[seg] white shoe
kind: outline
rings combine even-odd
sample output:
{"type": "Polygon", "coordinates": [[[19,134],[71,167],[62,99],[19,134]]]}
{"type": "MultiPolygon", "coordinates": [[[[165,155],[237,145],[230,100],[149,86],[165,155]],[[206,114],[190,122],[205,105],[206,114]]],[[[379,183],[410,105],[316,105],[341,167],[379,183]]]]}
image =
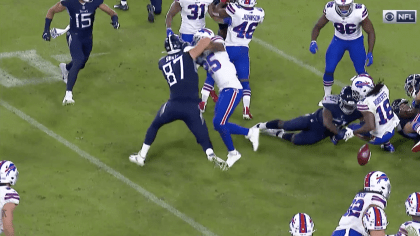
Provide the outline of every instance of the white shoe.
{"type": "Polygon", "coordinates": [[[66,91],[66,93],[62,103],[63,106],[68,105],[72,105],[76,102],[73,100],[73,96],[71,91],[66,91]]]}
{"type": "Polygon", "coordinates": [[[241,154],[236,150],[234,150],[231,154],[231,152],[227,155],[228,159],[227,159],[226,163],[229,168],[233,166],[233,164],[241,158],[241,154]]]}
{"type": "Polygon", "coordinates": [[[63,82],[67,84],[68,78],[68,70],[66,68],[66,64],[64,63],[60,63],[59,66],[61,70],[63,82]]]}
{"type": "Polygon", "coordinates": [[[145,164],[145,158],[141,156],[138,154],[132,154],[134,155],[130,155],[129,158],[130,162],[134,163],[140,166],[144,166],[145,164]]]}
{"type": "Polygon", "coordinates": [[[253,127],[249,129],[249,133],[244,137],[250,140],[253,146],[253,150],[256,151],[257,151],[259,144],[259,139],[260,129],[255,127],[253,127]]]}
{"type": "Polygon", "coordinates": [[[228,167],[225,161],[222,159],[218,157],[213,153],[207,156],[207,157],[209,161],[215,164],[215,166],[216,166],[223,170],[227,170],[228,168],[228,167]]]}

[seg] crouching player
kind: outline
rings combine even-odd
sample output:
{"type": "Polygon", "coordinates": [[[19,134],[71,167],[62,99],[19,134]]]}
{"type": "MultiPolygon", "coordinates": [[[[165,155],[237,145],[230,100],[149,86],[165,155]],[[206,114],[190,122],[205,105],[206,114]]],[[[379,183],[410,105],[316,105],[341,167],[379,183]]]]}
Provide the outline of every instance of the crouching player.
{"type": "Polygon", "coordinates": [[[399,231],[395,236],[416,236],[420,234],[420,192],[416,192],[411,194],[410,194],[405,202],[405,206],[407,215],[412,217],[412,221],[408,221],[404,223],[400,226],[399,231]]]}

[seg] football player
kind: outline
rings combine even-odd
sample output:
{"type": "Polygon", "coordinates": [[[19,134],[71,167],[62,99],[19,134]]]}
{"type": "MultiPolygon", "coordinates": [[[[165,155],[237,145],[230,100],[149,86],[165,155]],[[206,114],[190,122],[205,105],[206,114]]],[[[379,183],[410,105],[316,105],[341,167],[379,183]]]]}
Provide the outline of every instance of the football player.
{"type": "MultiPolygon", "coordinates": [[[[219,16],[214,14],[213,10],[214,9],[209,7],[209,11],[208,12],[211,17],[217,22],[219,22],[219,31],[218,30],[218,35],[222,37],[225,41],[226,40],[227,34],[227,30],[229,26],[230,25],[226,23],[222,20],[224,19],[219,18],[219,16]],[[222,23],[220,23],[220,22],[224,22],[222,23]]],[[[219,4],[221,2],[226,3],[226,0],[214,0],[212,4],[215,5],[219,4]]],[[[227,7],[227,4],[223,4],[222,7],[225,8],[227,7]]],[[[232,0],[228,2],[234,3],[236,0],[232,0]]]]}
{"type": "Polygon", "coordinates": [[[313,28],[311,37],[310,52],[314,54],[317,52],[318,48],[316,41],[322,28],[330,21],[332,22],[335,29],[335,34],[326,52],[326,65],[323,79],[325,96],[331,94],[331,88],[334,82],[334,72],[338,63],[342,58],[345,52],[348,51],[355,68],[357,74],[366,73],[365,69],[365,65],[370,66],[373,62],[373,50],[375,42],[375,32],[372,23],[368,17],[368,13],[366,5],[354,3],[353,0],[335,0],[327,3],[324,9],[323,14],[313,28]],[[360,28],[361,26],[368,35],[368,52],[367,56],[364,46],[363,34],[360,28]]]}
{"type": "Polygon", "coordinates": [[[253,146],[253,150],[257,151],[259,143],[259,129],[255,127],[248,129],[228,121],[231,115],[240,101],[242,96],[242,86],[236,75],[236,70],[227,53],[224,48],[224,42],[221,36],[214,36],[214,33],[208,29],[200,29],[194,36],[194,41],[199,43],[203,40],[209,40],[220,45],[224,50],[215,52],[206,51],[200,56],[201,64],[214,79],[219,90],[220,94],[218,102],[216,103],[215,112],[213,123],[215,130],[219,132],[222,139],[228,150],[228,158],[226,162],[229,168],[238,160],[241,158],[241,154],[235,149],[231,136],[232,134],[243,135],[250,140],[253,146]]]}
{"type": "Polygon", "coordinates": [[[418,110],[420,110],[420,94],[418,93],[420,89],[420,74],[410,74],[406,79],[404,87],[405,90],[408,97],[413,98],[412,107],[418,110]]]}
{"type": "Polygon", "coordinates": [[[315,231],[314,227],[314,223],[309,215],[305,213],[299,213],[295,215],[294,215],[289,224],[290,228],[289,233],[290,231],[291,236],[312,236],[315,231]]]}
{"type": "Polygon", "coordinates": [[[19,195],[11,186],[15,185],[17,181],[18,177],[18,171],[15,165],[10,161],[4,160],[0,162],[0,194],[1,202],[0,200],[2,214],[1,215],[0,226],[1,224],[0,235],[3,231],[6,236],[11,236],[15,235],[14,231],[13,222],[13,212],[19,203],[20,199],[19,195]]]}
{"type": "Polygon", "coordinates": [[[183,41],[193,44],[193,35],[199,30],[205,27],[205,15],[208,10],[208,5],[212,3],[213,0],[174,0],[166,16],[166,20],[167,36],[174,33],[171,28],[173,17],[181,11],[181,26],[179,32],[183,41]]]}
{"type": "Polygon", "coordinates": [[[347,128],[340,130],[339,134],[335,136],[337,140],[345,139],[346,141],[356,135],[363,140],[367,141],[371,144],[376,145],[381,145],[381,148],[388,152],[392,153],[396,150],[389,140],[394,136],[394,129],[399,125],[399,119],[392,109],[389,99],[389,91],[386,85],[380,82],[375,85],[372,78],[367,74],[362,74],[352,78],[352,89],[356,99],[358,101],[357,108],[363,115],[364,122],[357,124],[350,124],[347,128]]]}
{"type": "Polygon", "coordinates": [[[159,61],[159,67],[170,88],[170,97],[168,101],[162,105],[155,118],[147,131],[143,146],[139,152],[129,157],[130,161],[139,165],[144,166],[148,151],[155,139],[158,131],[162,126],[177,120],[183,120],[194,135],[206,154],[209,161],[215,162],[219,167],[224,168],[225,162],[214,154],[213,147],[209,137],[208,130],[205,122],[198,107],[199,100],[198,91],[198,76],[195,61],[202,52],[210,47],[210,39],[203,40],[194,47],[189,46],[189,44],[181,42],[177,35],[172,34],[165,39],[165,48],[169,55],[162,57],[159,61]]]}
{"type": "Polygon", "coordinates": [[[420,133],[420,120],[417,119],[420,117],[418,110],[414,109],[409,105],[409,101],[405,99],[397,99],[392,102],[392,108],[394,112],[398,117],[400,119],[400,123],[397,127],[397,131],[403,136],[407,138],[415,140],[416,142],[420,141],[420,135],[417,131],[418,129],[420,133]]]}
{"type": "Polygon", "coordinates": [[[339,225],[332,234],[332,236],[342,236],[346,235],[353,236],[361,236],[366,235],[366,230],[372,236],[383,236],[386,234],[381,234],[386,227],[387,224],[386,217],[383,210],[387,204],[387,200],[390,196],[391,188],[390,180],[386,174],[380,171],[372,171],[367,174],[364,179],[364,185],[363,190],[356,194],[350,206],[346,212],[341,218],[339,222],[339,225]]]}
{"type": "Polygon", "coordinates": [[[289,141],[296,145],[308,145],[316,143],[327,137],[331,137],[332,143],[337,144],[337,140],[333,139],[333,136],[339,132],[340,128],[356,120],[362,118],[362,114],[356,110],[356,101],[354,97],[350,86],[346,86],[342,90],[339,95],[328,95],[323,100],[323,107],[313,113],[304,115],[287,121],[279,120],[274,120],[256,125],[263,133],[289,141]],[[292,131],[301,131],[299,132],[294,132],[292,131]]]}
{"type": "Polygon", "coordinates": [[[93,43],[92,34],[96,9],[98,8],[110,15],[112,22],[112,26],[116,29],[120,28],[117,13],[104,4],[104,0],[61,0],[49,9],[46,16],[44,31],[42,37],[45,41],[50,41],[51,37],[50,32],[50,25],[55,14],[67,10],[70,17],[70,28],[66,35],[68,45],[72,59],[69,64],[61,63],[59,66],[62,72],[63,80],[67,85],[66,92],[62,103],[63,105],[74,104],[73,95],[72,93],[79,71],[84,68],[92,50],[93,43]]]}
{"type": "MultiPolygon", "coordinates": [[[[256,3],[256,0],[237,0],[236,3],[230,3],[224,8],[222,7],[226,4],[220,3],[216,6],[212,3],[209,7],[214,15],[225,21],[218,23],[225,23],[229,24],[228,31],[225,43],[229,57],[235,66],[238,76],[243,88],[243,119],[253,119],[250,110],[251,90],[249,82],[250,71],[249,44],[258,25],[263,22],[265,15],[264,9],[255,7],[256,3]]],[[[206,104],[208,97],[214,86],[214,78],[208,75],[201,92],[202,94],[202,104],[206,104]]]]}
{"type": "Polygon", "coordinates": [[[399,229],[398,233],[394,236],[404,236],[419,235],[420,229],[420,192],[415,192],[411,194],[410,194],[405,202],[405,206],[407,215],[412,217],[412,221],[408,221],[402,224],[399,229]]]}

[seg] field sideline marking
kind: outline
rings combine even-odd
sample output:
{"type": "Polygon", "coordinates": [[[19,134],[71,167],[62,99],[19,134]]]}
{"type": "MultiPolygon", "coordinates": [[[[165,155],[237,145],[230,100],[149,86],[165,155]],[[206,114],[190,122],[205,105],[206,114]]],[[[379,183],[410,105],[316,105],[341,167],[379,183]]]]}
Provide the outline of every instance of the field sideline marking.
{"type": "Polygon", "coordinates": [[[117,179],[126,184],[135,190],[142,195],[156,204],[167,210],[200,232],[204,235],[218,236],[212,232],[205,227],[167,203],[161,200],[153,194],[132,181],[124,176],[120,173],[105,164],[95,157],[82,150],[78,147],[52,131],[45,126],[38,122],[34,119],[18,109],[3,100],[0,100],[0,104],[8,110],[27,122],[31,125],[37,128],[75,152],[79,155],[116,178],[117,179]]]}

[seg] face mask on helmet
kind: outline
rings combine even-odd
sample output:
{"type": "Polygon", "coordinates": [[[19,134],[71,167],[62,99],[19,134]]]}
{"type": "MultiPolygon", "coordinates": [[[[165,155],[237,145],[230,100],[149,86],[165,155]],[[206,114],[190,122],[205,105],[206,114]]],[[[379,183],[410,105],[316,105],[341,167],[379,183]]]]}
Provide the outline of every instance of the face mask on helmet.
{"type": "Polygon", "coordinates": [[[349,115],[355,111],[357,105],[357,101],[353,98],[353,92],[350,86],[345,86],[340,93],[339,102],[339,106],[342,111],[346,114],[349,115]]]}
{"type": "Polygon", "coordinates": [[[168,53],[169,54],[173,54],[178,52],[181,51],[182,45],[183,43],[178,36],[179,35],[174,35],[171,35],[165,39],[165,48],[168,53]]]}
{"type": "Polygon", "coordinates": [[[353,92],[353,97],[356,101],[360,101],[364,99],[370,91],[374,88],[374,84],[372,79],[370,76],[366,75],[359,75],[353,79],[352,82],[351,88],[353,92]]]}
{"type": "Polygon", "coordinates": [[[388,177],[384,172],[378,171],[372,171],[367,174],[365,178],[364,185],[364,190],[367,191],[377,192],[387,199],[389,198],[391,191],[391,186],[390,181],[388,177]]]}
{"type": "Polygon", "coordinates": [[[420,86],[420,74],[412,74],[407,77],[405,83],[404,88],[406,92],[407,96],[414,98],[415,98],[420,86]]]}
{"type": "Polygon", "coordinates": [[[407,105],[409,103],[408,100],[404,99],[397,99],[393,101],[391,105],[392,109],[394,112],[394,113],[398,115],[402,107],[402,105],[407,105]]]}
{"type": "Polygon", "coordinates": [[[335,7],[337,14],[338,14],[342,17],[346,17],[348,16],[352,13],[353,7],[353,0],[335,0],[335,7]]]}

